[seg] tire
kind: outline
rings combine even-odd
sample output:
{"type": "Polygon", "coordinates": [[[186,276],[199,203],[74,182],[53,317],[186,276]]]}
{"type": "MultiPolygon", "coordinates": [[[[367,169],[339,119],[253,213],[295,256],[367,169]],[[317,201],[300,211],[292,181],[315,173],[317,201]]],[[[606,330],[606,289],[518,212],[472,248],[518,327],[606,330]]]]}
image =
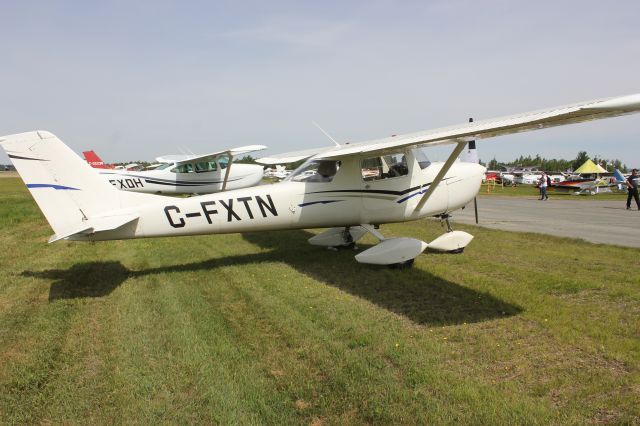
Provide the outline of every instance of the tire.
{"type": "Polygon", "coordinates": [[[409,269],[413,266],[414,262],[415,259],[410,259],[408,260],[403,262],[387,265],[392,269],[402,270],[405,269],[409,269]]]}

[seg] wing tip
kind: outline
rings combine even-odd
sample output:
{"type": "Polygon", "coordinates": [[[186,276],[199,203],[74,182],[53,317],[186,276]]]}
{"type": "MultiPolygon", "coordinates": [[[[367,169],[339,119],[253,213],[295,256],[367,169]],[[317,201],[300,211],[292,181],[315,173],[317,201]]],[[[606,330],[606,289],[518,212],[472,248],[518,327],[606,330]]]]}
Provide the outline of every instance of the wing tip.
{"type": "Polygon", "coordinates": [[[635,111],[640,111],[640,93],[610,98],[597,102],[592,105],[587,106],[585,109],[603,110],[612,110],[635,111]]]}

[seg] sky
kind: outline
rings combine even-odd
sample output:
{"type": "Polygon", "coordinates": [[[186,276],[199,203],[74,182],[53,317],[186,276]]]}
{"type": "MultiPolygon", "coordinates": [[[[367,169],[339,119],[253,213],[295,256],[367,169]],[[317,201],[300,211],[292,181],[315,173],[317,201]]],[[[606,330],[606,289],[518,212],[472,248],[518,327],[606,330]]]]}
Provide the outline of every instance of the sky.
{"type": "MultiPolygon", "coordinates": [[[[640,92],[640,2],[612,0],[550,1],[487,0],[407,1],[150,1],[40,1],[20,0],[0,4],[0,135],[36,130],[50,130],[77,152],[93,149],[107,162],[148,161],[163,154],[204,153],[250,144],[268,145],[267,155],[333,144],[311,123],[316,121],[339,142],[354,142],[462,123],[470,117],[482,119],[581,101],[640,92]]],[[[484,140],[478,146],[481,160],[509,161],[523,154],[572,159],[583,149],[593,156],[622,159],[628,166],[640,166],[640,114],[484,140]]],[[[431,159],[445,159],[446,151],[435,148],[431,159]]],[[[9,163],[6,153],[0,151],[0,163],[9,163]]]]}

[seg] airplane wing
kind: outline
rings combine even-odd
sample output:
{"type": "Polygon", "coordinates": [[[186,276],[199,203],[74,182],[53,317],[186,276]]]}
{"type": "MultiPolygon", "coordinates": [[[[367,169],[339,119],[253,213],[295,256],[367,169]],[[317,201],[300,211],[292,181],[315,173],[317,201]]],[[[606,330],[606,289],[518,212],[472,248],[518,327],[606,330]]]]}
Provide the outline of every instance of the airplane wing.
{"type": "Polygon", "coordinates": [[[285,164],[291,163],[314,156],[315,155],[328,151],[332,150],[336,147],[326,147],[316,148],[292,152],[282,154],[272,157],[265,157],[257,159],[256,162],[266,165],[285,164]]]}
{"type": "MultiPolygon", "coordinates": [[[[318,159],[336,159],[340,157],[370,153],[390,153],[405,147],[431,146],[444,144],[465,143],[471,140],[482,139],[515,133],[523,132],[629,114],[640,111],[640,94],[601,99],[497,118],[472,122],[449,127],[358,143],[344,144],[339,147],[332,147],[308,150],[309,155],[297,159],[314,156],[318,159]]],[[[296,153],[288,153],[277,156],[268,157],[269,163],[262,159],[256,160],[267,164],[284,163],[296,153]]]]}
{"type": "Polygon", "coordinates": [[[240,147],[228,149],[203,155],[170,155],[158,157],[157,156],[156,161],[164,163],[173,163],[180,164],[198,162],[203,162],[212,161],[221,156],[227,156],[236,157],[236,156],[252,152],[266,149],[267,147],[263,145],[249,145],[240,147]]]}

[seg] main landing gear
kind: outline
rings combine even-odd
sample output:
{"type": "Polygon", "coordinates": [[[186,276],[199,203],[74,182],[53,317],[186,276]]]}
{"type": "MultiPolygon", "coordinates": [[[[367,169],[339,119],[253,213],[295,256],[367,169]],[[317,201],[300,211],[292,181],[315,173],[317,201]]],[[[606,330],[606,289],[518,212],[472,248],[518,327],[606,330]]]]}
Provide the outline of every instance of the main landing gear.
{"type": "Polygon", "coordinates": [[[347,227],[331,228],[313,237],[308,240],[310,244],[327,247],[334,250],[350,248],[356,249],[355,243],[367,233],[367,230],[360,226],[345,226],[347,227]]]}
{"type": "Polygon", "coordinates": [[[448,232],[453,232],[453,230],[452,228],[449,220],[451,216],[448,214],[443,214],[437,217],[441,218],[440,219],[441,227],[443,227],[444,228],[446,224],[447,233],[448,232]]]}
{"type": "Polygon", "coordinates": [[[313,245],[323,246],[336,250],[343,248],[356,248],[354,244],[368,232],[381,241],[378,244],[356,255],[356,260],[361,263],[387,265],[395,269],[404,269],[409,268],[413,265],[415,258],[427,248],[440,252],[455,253],[461,253],[474,237],[464,231],[454,231],[449,222],[449,214],[439,215],[444,227],[446,223],[447,232],[429,243],[417,239],[405,237],[385,238],[373,225],[365,224],[357,226],[331,228],[307,240],[313,245]]]}

